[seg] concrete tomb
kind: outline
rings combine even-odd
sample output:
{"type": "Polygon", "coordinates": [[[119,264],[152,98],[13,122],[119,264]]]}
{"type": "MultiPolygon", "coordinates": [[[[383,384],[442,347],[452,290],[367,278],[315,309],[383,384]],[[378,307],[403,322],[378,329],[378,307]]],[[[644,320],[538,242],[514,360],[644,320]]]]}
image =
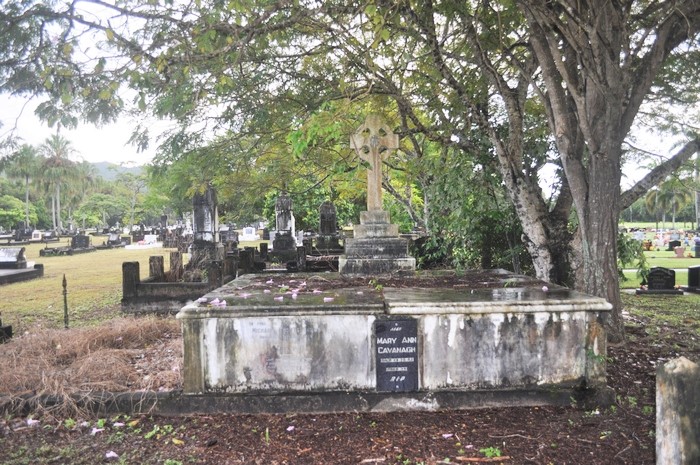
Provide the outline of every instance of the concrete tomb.
{"type": "Polygon", "coordinates": [[[25,247],[7,247],[5,248],[0,248],[0,269],[23,269],[27,268],[27,259],[24,257],[25,247]]]}
{"type": "Polygon", "coordinates": [[[305,411],[384,411],[410,409],[460,408],[507,405],[569,404],[573,398],[604,403],[613,400],[605,376],[606,342],[604,323],[611,305],[600,299],[503,271],[473,273],[468,285],[430,289],[429,274],[416,277],[405,287],[371,287],[359,278],[348,279],[338,274],[245,274],[182,308],[176,317],[182,322],[184,347],[183,387],[186,396],[225,395],[228,400],[220,403],[239,412],[285,411],[300,408],[305,411]],[[315,289],[322,281],[324,289],[315,289]]]}
{"type": "Polygon", "coordinates": [[[61,247],[46,247],[39,251],[40,256],[47,256],[45,257],[53,256],[70,255],[93,252],[97,250],[95,247],[90,244],[90,236],[82,234],[78,234],[71,237],[69,246],[61,247]]]}
{"type": "Polygon", "coordinates": [[[367,196],[367,211],[360,212],[360,224],[354,226],[354,236],[345,240],[345,254],[339,258],[339,270],[342,275],[376,275],[396,273],[411,273],[415,271],[415,258],[408,256],[408,240],[399,236],[398,226],[390,223],[389,213],[382,209],[382,162],[390,155],[391,151],[398,148],[398,136],[392,132],[390,127],[378,115],[369,115],[365,122],[351,138],[351,146],[361,159],[369,163],[367,178],[368,191],[367,196]]]}
{"type": "Polygon", "coordinates": [[[32,279],[43,276],[44,270],[42,264],[35,264],[26,260],[24,247],[0,247],[0,284],[8,284],[32,279]]]}

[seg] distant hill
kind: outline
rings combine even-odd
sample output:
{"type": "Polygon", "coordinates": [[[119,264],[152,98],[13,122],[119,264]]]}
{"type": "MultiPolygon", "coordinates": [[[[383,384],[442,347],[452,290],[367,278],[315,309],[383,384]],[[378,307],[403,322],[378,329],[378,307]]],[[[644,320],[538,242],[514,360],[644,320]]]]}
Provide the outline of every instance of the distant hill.
{"type": "Polygon", "coordinates": [[[129,167],[125,167],[115,164],[107,162],[99,162],[97,163],[92,163],[95,167],[97,172],[99,176],[108,181],[114,181],[119,173],[131,173],[135,175],[143,174],[144,170],[144,166],[129,167]]]}

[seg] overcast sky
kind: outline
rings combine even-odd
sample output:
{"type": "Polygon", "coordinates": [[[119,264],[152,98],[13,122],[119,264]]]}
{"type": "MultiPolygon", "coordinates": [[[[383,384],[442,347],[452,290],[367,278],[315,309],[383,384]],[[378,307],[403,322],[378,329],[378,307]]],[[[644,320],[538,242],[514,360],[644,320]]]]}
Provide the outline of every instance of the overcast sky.
{"type": "MultiPolygon", "coordinates": [[[[144,153],[137,153],[136,148],[128,144],[134,125],[128,120],[122,120],[115,124],[98,128],[91,124],[81,122],[76,130],[61,128],[60,134],[70,141],[76,152],[72,158],[76,161],[101,162],[105,161],[117,164],[140,165],[149,163],[155,155],[155,151],[153,147],[144,153]]],[[[0,94],[0,140],[12,132],[18,137],[22,138],[22,142],[35,146],[41,145],[47,138],[56,133],[56,127],[49,128],[47,124],[40,121],[33,113],[39,100],[32,101],[28,103],[24,100],[0,94]]]]}

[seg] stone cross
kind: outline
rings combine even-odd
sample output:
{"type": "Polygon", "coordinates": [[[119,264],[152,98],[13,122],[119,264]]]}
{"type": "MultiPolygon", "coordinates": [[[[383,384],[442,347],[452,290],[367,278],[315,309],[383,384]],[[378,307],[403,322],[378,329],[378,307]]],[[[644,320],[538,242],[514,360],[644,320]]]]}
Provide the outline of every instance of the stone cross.
{"type": "Polygon", "coordinates": [[[363,126],[360,126],[355,134],[351,136],[351,146],[362,160],[369,162],[370,166],[367,175],[368,192],[367,197],[367,211],[382,210],[382,161],[388,157],[391,151],[398,148],[398,135],[394,134],[383,119],[377,115],[368,115],[363,126]]]}

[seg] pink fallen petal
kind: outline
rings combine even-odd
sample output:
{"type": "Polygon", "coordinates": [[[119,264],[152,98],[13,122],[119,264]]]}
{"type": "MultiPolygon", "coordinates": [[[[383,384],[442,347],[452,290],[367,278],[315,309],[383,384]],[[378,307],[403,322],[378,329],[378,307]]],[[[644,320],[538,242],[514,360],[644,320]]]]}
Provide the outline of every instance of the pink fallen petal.
{"type": "Polygon", "coordinates": [[[28,418],[26,421],[27,425],[30,426],[34,426],[39,424],[40,422],[39,420],[31,419],[33,418],[28,418]]]}
{"type": "Polygon", "coordinates": [[[96,435],[96,434],[104,431],[104,428],[99,428],[93,427],[90,434],[92,435],[96,435]]]}
{"type": "Polygon", "coordinates": [[[253,294],[247,293],[243,293],[239,294],[239,296],[245,299],[246,298],[252,295],[253,294]]]}
{"type": "Polygon", "coordinates": [[[442,434],[442,436],[444,439],[448,439],[454,436],[453,435],[452,433],[445,433],[447,434],[442,434]]]}
{"type": "Polygon", "coordinates": [[[271,278],[270,280],[266,281],[266,284],[274,284],[274,282],[271,278]]]}
{"type": "Polygon", "coordinates": [[[114,459],[119,458],[118,454],[113,451],[108,451],[105,455],[105,456],[107,459],[116,458],[114,459]]]}
{"type": "Polygon", "coordinates": [[[203,303],[207,302],[208,299],[205,297],[201,297],[196,300],[197,303],[203,303]]]}
{"type": "Polygon", "coordinates": [[[298,294],[296,293],[292,293],[291,295],[292,299],[297,299],[298,294]]]}
{"type": "Polygon", "coordinates": [[[113,422],[113,427],[122,427],[126,425],[122,422],[115,422],[114,424],[113,422]]]}
{"type": "Polygon", "coordinates": [[[315,295],[316,294],[322,293],[322,291],[317,289],[315,289],[312,291],[315,295]]]}
{"type": "Polygon", "coordinates": [[[271,290],[267,289],[266,288],[263,292],[266,294],[267,294],[271,293],[271,290]]]}
{"type": "Polygon", "coordinates": [[[324,297],[323,301],[326,302],[331,302],[335,299],[332,297],[324,297]]]}
{"type": "Polygon", "coordinates": [[[214,299],[209,303],[212,305],[218,305],[220,301],[218,300],[220,299],[216,298],[214,299]]]}
{"type": "Polygon", "coordinates": [[[295,427],[296,426],[291,425],[287,427],[286,431],[289,432],[294,431],[295,427]]]}
{"type": "Polygon", "coordinates": [[[282,296],[277,296],[273,298],[275,299],[273,300],[281,301],[285,298],[282,296]]]}
{"type": "Polygon", "coordinates": [[[547,292],[548,291],[548,287],[547,286],[543,286],[542,289],[543,292],[547,292]]]}

